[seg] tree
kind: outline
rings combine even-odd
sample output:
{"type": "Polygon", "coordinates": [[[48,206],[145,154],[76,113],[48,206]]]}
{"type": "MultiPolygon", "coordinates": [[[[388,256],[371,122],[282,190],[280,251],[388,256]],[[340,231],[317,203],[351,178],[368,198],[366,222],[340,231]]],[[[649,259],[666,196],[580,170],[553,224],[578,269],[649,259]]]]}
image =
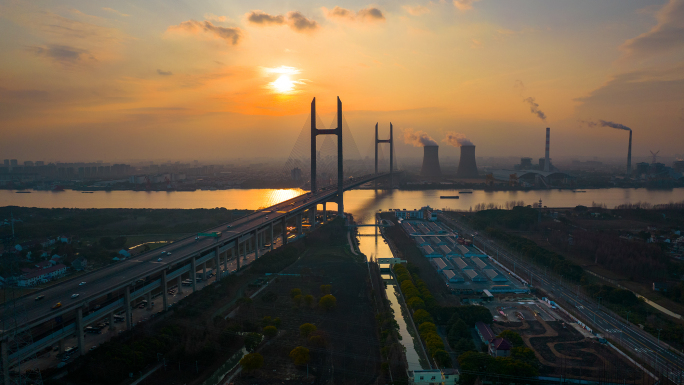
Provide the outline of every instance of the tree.
{"type": "Polygon", "coordinates": [[[452,345],[452,348],[458,353],[463,353],[471,351],[475,353],[476,349],[475,344],[471,338],[462,338],[454,345],[452,345]]]}
{"type": "Polygon", "coordinates": [[[448,368],[452,366],[451,358],[449,354],[449,353],[444,350],[440,349],[437,349],[433,354],[433,358],[437,364],[440,368],[448,368]]]}
{"type": "Polygon", "coordinates": [[[262,367],[264,362],[263,356],[258,353],[249,353],[240,360],[240,364],[245,372],[250,372],[258,369],[262,367]]]}
{"type": "Polygon", "coordinates": [[[425,308],[425,302],[420,298],[416,296],[411,298],[407,300],[407,305],[412,309],[416,310],[425,308]]]}
{"type": "Polygon", "coordinates": [[[317,329],[315,325],[310,323],[305,323],[300,326],[300,332],[301,336],[306,337],[304,338],[309,337],[312,333],[316,331],[317,329]]]}
{"type": "Polygon", "coordinates": [[[310,358],[309,351],[308,349],[302,346],[298,346],[289,353],[289,357],[293,360],[294,365],[303,365],[308,363],[310,358]]]}
{"type": "Polygon", "coordinates": [[[421,309],[417,310],[413,313],[413,318],[416,324],[421,324],[425,322],[434,322],[433,318],[432,317],[426,310],[421,309]]]}
{"type": "Polygon", "coordinates": [[[262,339],[262,335],[258,333],[253,332],[248,334],[245,338],[245,349],[250,352],[254,352],[254,351],[258,346],[262,339]]]}
{"type": "Polygon", "coordinates": [[[300,294],[293,297],[293,301],[295,305],[295,306],[299,307],[301,304],[303,296],[300,294]]]}
{"type": "Polygon", "coordinates": [[[290,293],[290,297],[293,298],[298,295],[301,295],[302,293],[301,289],[297,288],[293,288],[295,289],[291,289],[290,293]]]}
{"type": "Polygon", "coordinates": [[[319,300],[319,306],[325,310],[327,311],[331,310],[336,307],[336,299],[333,295],[329,294],[328,294],[324,296],[319,300]]]}
{"type": "Polygon", "coordinates": [[[277,328],[274,326],[270,325],[263,328],[263,335],[270,339],[276,336],[278,332],[277,328]]]}
{"type": "Polygon", "coordinates": [[[313,301],[314,303],[314,299],[313,295],[309,295],[311,294],[304,296],[304,301],[309,308],[312,307],[313,301]]]}
{"type": "Polygon", "coordinates": [[[264,327],[272,324],[273,322],[272,317],[268,316],[266,316],[262,318],[262,326],[264,326],[264,327]]]}
{"type": "Polygon", "coordinates": [[[435,324],[430,322],[425,322],[419,325],[419,334],[422,335],[426,334],[429,332],[437,332],[437,329],[435,324]]]}
{"type": "Polygon", "coordinates": [[[331,292],[331,286],[333,285],[321,285],[320,287],[320,291],[322,295],[330,294],[331,292]]]}
{"type": "Polygon", "coordinates": [[[516,347],[512,347],[510,357],[524,362],[536,365],[537,359],[535,355],[533,350],[527,347],[521,346],[516,347]]]}
{"type": "Polygon", "coordinates": [[[503,338],[510,342],[513,347],[524,346],[524,343],[522,337],[517,333],[510,330],[503,330],[497,337],[503,338]]]}

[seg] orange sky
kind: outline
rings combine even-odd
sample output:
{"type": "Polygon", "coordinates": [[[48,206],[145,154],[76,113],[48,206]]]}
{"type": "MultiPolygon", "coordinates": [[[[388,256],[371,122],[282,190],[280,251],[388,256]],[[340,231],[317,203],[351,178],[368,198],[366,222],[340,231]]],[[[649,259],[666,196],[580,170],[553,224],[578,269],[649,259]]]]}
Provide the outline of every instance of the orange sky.
{"type": "MultiPolygon", "coordinates": [[[[149,5],[145,2],[71,1],[0,1],[0,126],[0,158],[55,160],[218,159],[287,156],[304,122],[314,95],[325,122],[331,121],[336,95],[342,98],[346,118],[362,152],[367,151],[376,120],[386,130],[391,120],[399,132],[409,128],[427,133],[440,143],[448,131],[463,134],[478,146],[478,156],[542,156],[545,126],[552,126],[552,153],[556,156],[619,156],[625,151],[626,135],[618,130],[585,127],[579,122],[602,119],[618,122],[634,128],[634,156],[646,155],[651,148],[670,155],[684,152],[684,0],[642,1],[637,5],[619,0],[572,2],[560,0],[473,0],[364,3],[353,1],[334,3],[255,1],[249,2],[181,1],[149,5]],[[530,96],[547,118],[543,121],[530,110],[530,96]]],[[[419,154],[419,150],[403,144],[396,149],[407,157],[419,154]]],[[[457,148],[443,148],[442,153],[457,156],[457,148]]]]}

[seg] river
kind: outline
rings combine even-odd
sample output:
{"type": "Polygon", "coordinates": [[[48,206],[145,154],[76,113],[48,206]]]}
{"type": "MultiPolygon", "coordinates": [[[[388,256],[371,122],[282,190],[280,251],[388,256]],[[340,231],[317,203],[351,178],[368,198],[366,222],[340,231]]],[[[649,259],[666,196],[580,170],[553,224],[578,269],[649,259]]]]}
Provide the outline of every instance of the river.
{"type": "MultiPolygon", "coordinates": [[[[510,201],[522,201],[526,204],[531,204],[542,200],[544,206],[553,207],[573,207],[579,205],[590,206],[594,203],[601,203],[610,208],[623,203],[647,202],[654,204],[684,201],[684,188],[661,190],[612,188],[589,190],[585,192],[573,192],[569,190],[506,191],[490,192],[476,190],[469,194],[460,194],[455,190],[393,191],[353,190],[345,192],[345,209],[359,217],[380,209],[386,210],[390,208],[410,209],[428,205],[435,208],[444,208],[467,210],[480,203],[491,203],[502,205],[510,201]],[[440,199],[440,195],[460,195],[460,199],[440,199]]],[[[188,209],[225,207],[231,209],[257,209],[261,207],[267,207],[291,198],[305,191],[298,189],[232,189],[211,191],[206,190],[158,192],[132,191],[98,191],[90,193],[68,190],[59,192],[45,191],[33,191],[29,193],[17,193],[13,190],[0,190],[0,207],[12,205],[17,206],[47,208],[147,208],[158,209],[165,208],[188,209]]],[[[334,208],[334,204],[328,206],[334,208]]]]}

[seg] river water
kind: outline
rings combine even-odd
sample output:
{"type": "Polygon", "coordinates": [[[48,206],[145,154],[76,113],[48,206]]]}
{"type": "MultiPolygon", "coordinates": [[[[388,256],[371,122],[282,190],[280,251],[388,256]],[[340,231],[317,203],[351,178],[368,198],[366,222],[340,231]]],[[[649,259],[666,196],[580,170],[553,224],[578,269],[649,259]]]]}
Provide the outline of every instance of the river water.
{"type": "MultiPolygon", "coordinates": [[[[445,208],[466,210],[480,203],[491,203],[502,205],[509,201],[522,201],[526,204],[531,204],[542,200],[544,206],[553,207],[573,207],[577,205],[590,206],[594,203],[601,203],[610,208],[623,203],[647,202],[656,204],[684,201],[684,188],[664,190],[632,189],[606,189],[586,190],[586,192],[575,192],[568,190],[503,191],[491,192],[476,190],[469,194],[460,194],[456,190],[395,191],[353,190],[345,192],[345,209],[359,216],[381,209],[386,210],[390,208],[410,209],[428,205],[435,208],[445,208]],[[443,195],[460,195],[460,199],[439,199],[443,195]]],[[[13,190],[0,190],[0,207],[9,205],[45,208],[151,208],[155,209],[168,208],[187,209],[223,207],[231,209],[256,209],[273,205],[303,193],[301,189],[233,189],[210,191],[206,190],[191,191],[150,192],[142,191],[98,191],[91,193],[69,190],[59,192],[45,191],[33,191],[29,193],[17,193],[13,190]]],[[[328,207],[334,208],[334,204],[328,207]]]]}

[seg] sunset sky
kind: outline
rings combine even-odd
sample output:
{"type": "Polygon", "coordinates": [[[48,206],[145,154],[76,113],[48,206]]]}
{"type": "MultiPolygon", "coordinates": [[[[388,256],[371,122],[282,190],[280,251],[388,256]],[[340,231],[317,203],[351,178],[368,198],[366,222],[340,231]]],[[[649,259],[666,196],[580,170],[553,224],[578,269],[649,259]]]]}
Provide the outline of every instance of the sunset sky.
{"type": "MultiPolygon", "coordinates": [[[[345,2],[196,0],[190,1],[0,1],[0,158],[53,161],[154,159],[197,160],[287,156],[305,122],[311,100],[315,96],[325,123],[332,121],[336,95],[343,100],[346,119],[364,156],[370,147],[375,122],[380,122],[381,132],[387,132],[391,120],[399,137],[404,130],[424,131],[442,146],[441,153],[457,156],[458,150],[443,143],[447,131],[463,134],[477,145],[478,156],[543,156],[544,127],[552,127],[552,157],[592,156],[611,157],[625,154],[628,135],[623,131],[581,123],[603,119],[633,128],[635,158],[656,149],[668,155],[684,154],[684,0],[588,0],[490,0],[345,2]],[[532,102],[538,105],[537,114],[531,111],[532,102]]],[[[417,155],[422,150],[402,143],[396,150],[405,157],[417,155]]]]}

